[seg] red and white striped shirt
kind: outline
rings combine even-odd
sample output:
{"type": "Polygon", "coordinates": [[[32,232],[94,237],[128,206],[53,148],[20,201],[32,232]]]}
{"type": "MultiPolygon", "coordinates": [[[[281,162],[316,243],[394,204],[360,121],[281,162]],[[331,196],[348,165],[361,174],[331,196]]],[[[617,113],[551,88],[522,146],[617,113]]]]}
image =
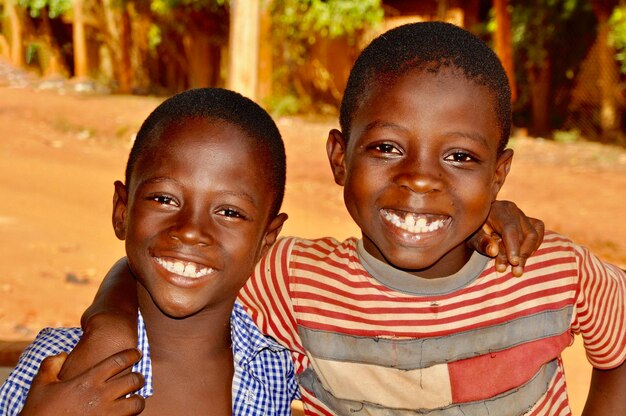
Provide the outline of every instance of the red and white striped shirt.
{"type": "Polygon", "coordinates": [[[570,415],[560,352],[572,342],[574,334],[582,335],[589,361],[595,368],[610,369],[619,366],[626,357],[626,274],[618,268],[602,262],[582,247],[555,233],[547,232],[540,249],[527,261],[523,278],[513,278],[509,272],[497,273],[493,261],[476,253],[464,268],[454,275],[437,279],[423,279],[393,268],[371,257],[356,238],[340,242],[331,238],[315,240],[283,238],[272,247],[240,294],[240,298],[261,330],[291,349],[307,414],[409,414],[418,411],[431,415],[482,414],[570,415]]]}

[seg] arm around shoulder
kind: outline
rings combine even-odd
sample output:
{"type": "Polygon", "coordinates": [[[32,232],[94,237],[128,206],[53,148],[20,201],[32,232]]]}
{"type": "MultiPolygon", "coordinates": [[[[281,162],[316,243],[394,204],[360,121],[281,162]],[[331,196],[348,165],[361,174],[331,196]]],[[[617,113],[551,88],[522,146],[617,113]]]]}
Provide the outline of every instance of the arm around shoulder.
{"type": "Polygon", "coordinates": [[[93,302],[83,315],[81,321],[84,333],[80,341],[66,361],[60,374],[60,379],[67,379],[82,373],[107,357],[123,350],[137,347],[137,300],[136,283],[131,273],[125,258],[115,263],[104,279],[93,302]]]}

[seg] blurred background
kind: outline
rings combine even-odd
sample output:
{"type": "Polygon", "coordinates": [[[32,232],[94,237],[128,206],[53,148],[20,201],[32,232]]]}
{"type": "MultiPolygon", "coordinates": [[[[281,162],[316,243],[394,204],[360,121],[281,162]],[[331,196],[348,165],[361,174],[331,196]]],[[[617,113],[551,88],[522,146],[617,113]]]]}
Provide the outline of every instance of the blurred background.
{"type": "Polygon", "coordinates": [[[615,0],[232,0],[1,0],[0,5],[3,14],[0,53],[11,64],[43,79],[46,88],[62,87],[82,91],[130,94],[170,94],[194,87],[225,86],[238,90],[262,103],[278,115],[308,112],[335,113],[351,66],[360,49],[374,36],[394,26],[411,21],[445,20],[471,30],[493,46],[505,65],[515,92],[515,124],[532,135],[555,136],[571,140],[580,136],[604,142],[624,144],[623,123],[625,102],[624,77],[626,70],[626,4],[615,0]]]}
{"type": "MultiPolygon", "coordinates": [[[[23,349],[44,326],[76,326],[110,265],[124,254],[123,244],[115,239],[110,222],[113,181],[122,177],[128,151],[141,122],[166,97],[189,88],[209,86],[228,87],[254,99],[272,113],[284,137],[288,158],[287,187],[283,209],[290,216],[282,235],[345,238],[359,233],[343,205],[341,189],[334,184],[326,158],[324,144],[329,130],[338,127],[337,112],[350,69],[360,50],[375,36],[395,26],[413,21],[444,20],[468,29],[486,41],[500,55],[514,91],[514,127],[510,145],[515,151],[513,168],[499,197],[515,201],[528,215],[543,219],[548,227],[584,245],[605,260],[626,268],[626,137],[624,128],[626,97],[626,2],[582,0],[200,0],[0,0],[0,195],[0,312],[0,366],[11,367],[23,349]]],[[[563,354],[573,414],[580,415],[586,396],[591,370],[579,339],[563,354]]]]}

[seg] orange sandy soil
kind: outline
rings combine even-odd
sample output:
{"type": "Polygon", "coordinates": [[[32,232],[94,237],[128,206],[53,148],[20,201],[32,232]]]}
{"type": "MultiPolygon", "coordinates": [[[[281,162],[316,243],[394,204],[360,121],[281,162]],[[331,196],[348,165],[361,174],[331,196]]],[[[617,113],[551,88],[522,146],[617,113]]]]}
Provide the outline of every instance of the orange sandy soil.
{"type": "MultiPolygon", "coordinates": [[[[114,236],[109,222],[114,179],[121,178],[132,135],[146,116],[161,100],[157,98],[122,96],[82,96],[46,91],[0,87],[0,264],[4,265],[0,278],[0,340],[29,340],[44,326],[76,326],[82,312],[90,302],[102,277],[110,265],[123,254],[123,246],[114,236]]],[[[556,230],[587,246],[606,260],[626,268],[626,150],[619,148],[589,143],[558,144],[548,141],[517,136],[511,141],[516,153],[513,169],[501,194],[502,198],[513,200],[530,215],[543,219],[549,228],[556,230]]],[[[344,209],[340,188],[332,181],[324,149],[327,131],[337,125],[334,119],[282,118],[277,121],[286,141],[288,158],[288,183],[284,209],[291,216],[282,234],[312,237],[330,235],[343,238],[358,232],[344,209]]],[[[564,354],[573,412],[579,415],[585,400],[590,371],[579,340],[564,354]]]]}

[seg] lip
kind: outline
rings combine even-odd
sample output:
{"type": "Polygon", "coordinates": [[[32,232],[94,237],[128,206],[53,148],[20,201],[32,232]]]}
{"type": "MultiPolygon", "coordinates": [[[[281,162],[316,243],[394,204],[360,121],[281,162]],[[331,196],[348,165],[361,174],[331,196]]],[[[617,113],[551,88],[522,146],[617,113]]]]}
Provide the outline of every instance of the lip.
{"type": "Polygon", "coordinates": [[[428,244],[446,233],[452,221],[452,217],[444,214],[403,209],[386,208],[378,210],[382,222],[395,238],[404,244],[413,245],[423,245],[428,244]]]}

